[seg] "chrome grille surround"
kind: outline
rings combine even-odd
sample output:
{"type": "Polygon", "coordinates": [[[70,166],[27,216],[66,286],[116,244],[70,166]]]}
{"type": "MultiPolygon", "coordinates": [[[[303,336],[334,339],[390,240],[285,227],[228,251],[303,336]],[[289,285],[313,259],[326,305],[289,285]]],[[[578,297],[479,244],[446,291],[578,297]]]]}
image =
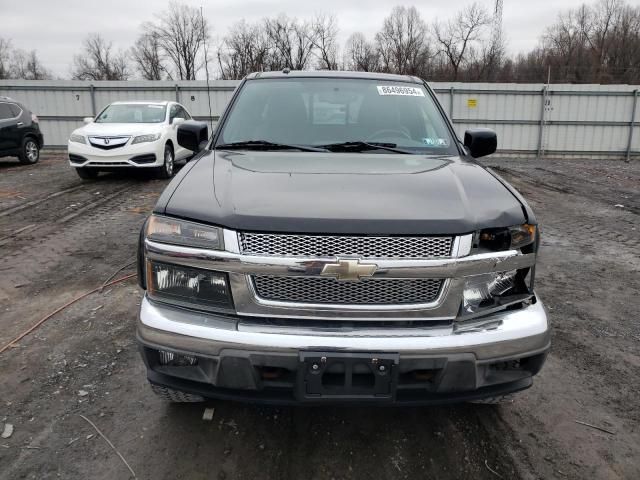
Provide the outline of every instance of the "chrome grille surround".
{"type": "Polygon", "coordinates": [[[247,255],[294,257],[326,257],[348,256],[372,259],[381,258],[415,259],[424,258],[446,258],[452,256],[453,237],[447,236],[359,236],[276,234],[245,232],[239,232],[238,237],[241,253],[247,255]]]}
{"type": "Polygon", "coordinates": [[[160,243],[145,239],[144,246],[145,258],[149,260],[223,272],[228,275],[236,312],[241,317],[260,317],[285,321],[303,322],[307,320],[381,322],[392,321],[441,321],[454,319],[458,316],[466,276],[525,268],[535,264],[536,253],[524,254],[516,250],[482,253],[471,253],[472,235],[468,234],[454,237],[450,258],[405,259],[391,258],[381,258],[373,260],[361,259],[367,263],[375,263],[378,268],[370,280],[384,281],[399,279],[444,279],[440,294],[434,302],[419,304],[376,305],[338,304],[319,304],[271,301],[261,298],[257,293],[251,277],[258,275],[286,277],[323,277],[319,275],[326,264],[336,264],[336,257],[330,258],[254,255],[241,253],[240,237],[237,231],[223,228],[225,250],[212,250],[160,243]]]}
{"type": "Polygon", "coordinates": [[[408,279],[365,279],[353,282],[342,282],[332,278],[310,277],[288,277],[264,275],[253,275],[252,279],[253,285],[258,296],[262,299],[279,302],[294,302],[304,304],[355,305],[391,305],[424,304],[435,302],[439,295],[443,284],[443,279],[422,278],[408,279]]]}

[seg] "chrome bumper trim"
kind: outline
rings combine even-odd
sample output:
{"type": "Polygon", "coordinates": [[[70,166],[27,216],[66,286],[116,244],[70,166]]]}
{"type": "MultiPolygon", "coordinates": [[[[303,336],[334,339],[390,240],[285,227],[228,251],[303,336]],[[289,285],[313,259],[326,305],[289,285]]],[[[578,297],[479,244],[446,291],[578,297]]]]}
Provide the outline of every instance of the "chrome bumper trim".
{"type": "Polygon", "coordinates": [[[451,258],[425,259],[363,259],[363,263],[373,263],[378,267],[372,278],[381,280],[394,278],[437,278],[445,280],[438,298],[435,302],[419,304],[377,305],[313,304],[266,300],[258,297],[253,288],[250,276],[254,274],[289,276],[319,276],[326,264],[335,262],[337,258],[311,258],[244,255],[240,253],[236,231],[224,229],[225,250],[217,251],[166,244],[145,240],[145,257],[149,260],[198,268],[228,272],[235,310],[239,315],[261,317],[298,318],[321,320],[347,319],[352,320],[408,320],[423,319],[440,320],[457,318],[464,287],[464,277],[483,273],[513,270],[535,265],[536,254],[523,254],[515,250],[484,254],[468,255],[471,247],[471,234],[454,238],[451,258]]]}
{"type": "Polygon", "coordinates": [[[290,353],[302,350],[325,350],[367,352],[394,352],[402,355],[425,354],[442,355],[462,353],[472,353],[479,360],[521,355],[530,352],[546,350],[550,341],[550,331],[545,311],[541,301],[519,310],[505,311],[486,317],[483,322],[477,322],[472,330],[456,330],[455,323],[450,327],[425,328],[406,336],[385,335],[380,329],[371,330],[361,329],[346,331],[340,336],[306,329],[286,332],[279,328],[270,329],[266,326],[258,328],[249,326],[231,318],[187,311],[152,303],[145,297],[142,302],[138,326],[138,336],[145,342],[166,348],[217,356],[225,349],[290,353]]]}
{"type": "MultiPolygon", "coordinates": [[[[325,264],[335,263],[337,257],[323,258],[309,258],[242,255],[234,252],[209,250],[158,243],[145,239],[145,254],[148,259],[163,262],[232,273],[292,276],[319,275],[325,264]]],[[[519,269],[535,265],[536,257],[535,253],[523,254],[515,250],[501,252],[478,254],[460,258],[404,260],[384,259],[367,260],[363,262],[378,265],[372,278],[452,278],[519,269]]]]}

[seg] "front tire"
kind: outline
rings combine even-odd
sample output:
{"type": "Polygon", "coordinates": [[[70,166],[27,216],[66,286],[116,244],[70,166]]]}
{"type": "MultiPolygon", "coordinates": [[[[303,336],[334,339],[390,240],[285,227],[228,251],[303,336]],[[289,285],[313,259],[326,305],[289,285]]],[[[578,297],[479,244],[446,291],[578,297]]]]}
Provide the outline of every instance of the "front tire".
{"type": "Polygon", "coordinates": [[[76,172],[81,179],[86,180],[91,180],[96,179],[99,173],[99,171],[95,169],[83,167],[78,167],[80,168],[75,168],[76,172]]]}
{"type": "Polygon", "coordinates": [[[30,165],[37,163],[39,159],[40,148],[36,140],[31,137],[27,137],[23,139],[20,151],[18,157],[21,164],[30,165]]]}
{"type": "Polygon", "coordinates": [[[175,158],[173,149],[170,144],[166,144],[164,151],[164,160],[163,165],[156,170],[157,177],[163,179],[169,179],[174,175],[175,171],[175,158]]]}

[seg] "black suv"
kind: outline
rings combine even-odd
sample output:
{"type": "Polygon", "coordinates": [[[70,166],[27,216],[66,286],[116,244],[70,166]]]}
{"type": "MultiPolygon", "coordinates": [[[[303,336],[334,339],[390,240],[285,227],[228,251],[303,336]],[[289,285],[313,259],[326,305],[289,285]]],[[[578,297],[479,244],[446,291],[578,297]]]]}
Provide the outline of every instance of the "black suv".
{"type": "Polygon", "coordinates": [[[0,96],[0,157],[7,156],[17,156],[22,164],[35,164],[39,159],[40,150],[43,146],[43,136],[40,130],[37,116],[30,111],[22,104],[10,98],[0,96]]]}

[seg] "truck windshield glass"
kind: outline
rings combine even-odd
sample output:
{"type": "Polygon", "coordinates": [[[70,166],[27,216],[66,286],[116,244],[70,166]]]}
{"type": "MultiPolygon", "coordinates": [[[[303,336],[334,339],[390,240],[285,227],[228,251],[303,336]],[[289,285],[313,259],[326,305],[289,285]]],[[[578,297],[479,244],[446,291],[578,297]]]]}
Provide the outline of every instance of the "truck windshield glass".
{"type": "MultiPolygon", "coordinates": [[[[457,154],[457,149],[441,114],[427,91],[421,84],[385,81],[378,79],[292,78],[288,79],[266,79],[250,80],[245,83],[223,127],[218,145],[235,143],[260,141],[281,144],[326,147],[335,151],[336,144],[351,142],[363,142],[401,148],[410,152],[433,154],[457,154]]],[[[358,150],[370,152],[370,148],[358,150]]]]}
{"type": "Polygon", "coordinates": [[[161,123],[165,120],[166,106],[155,104],[112,104],[104,109],[98,116],[95,121],[97,123],[161,123]]]}

